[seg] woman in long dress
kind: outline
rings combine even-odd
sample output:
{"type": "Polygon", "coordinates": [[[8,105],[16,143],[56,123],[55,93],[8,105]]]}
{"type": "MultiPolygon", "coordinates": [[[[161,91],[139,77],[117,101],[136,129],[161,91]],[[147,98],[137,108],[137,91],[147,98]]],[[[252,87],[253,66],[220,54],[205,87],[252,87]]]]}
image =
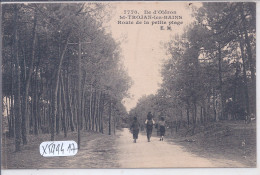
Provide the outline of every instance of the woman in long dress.
{"type": "Polygon", "coordinates": [[[134,117],[134,120],[130,128],[133,134],[134,143],[136,143],[137,138],[138,140],[139,129],[140,125],[137,119],[137,117],[134,117]]]}
{"type": "Polygon", "coordinates": [[[164,141],[163,140],[165,133],[165,121],[164,117],[161,117],[159,123],[158,122],[160,133],[160,141],[164,141]]]}
{"type": "Polygon", "coordinates": [[[145,122],[146,126],[147,136],[148,142],[150,142],[150,139],[152,134],[153,126],[155,123],[154,119],[153,121],[153,117],[150,111],[147,116],[147,118],[145,122]]]}

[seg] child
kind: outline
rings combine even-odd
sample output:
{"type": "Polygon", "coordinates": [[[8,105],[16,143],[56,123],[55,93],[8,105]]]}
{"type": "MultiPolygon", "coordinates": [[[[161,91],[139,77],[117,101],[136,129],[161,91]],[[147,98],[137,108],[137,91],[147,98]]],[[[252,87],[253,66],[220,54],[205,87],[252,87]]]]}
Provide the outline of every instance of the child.
{"type": "Polygon", "coordinates": [[[163,138],[165,134],[165,122],[164,117],[161,117],[160,121],[159,122],[160,136],[160,141],[163,141],[163,138]]]}
{"type": "Polygon", "coordinates": [[[136,143],[136,141],[138,138],[140,124],[139,123],[137,120],[137,117],[134,117],[134,120],[130,128],[132,131],[133,135],[134,143],[136,143]]]}

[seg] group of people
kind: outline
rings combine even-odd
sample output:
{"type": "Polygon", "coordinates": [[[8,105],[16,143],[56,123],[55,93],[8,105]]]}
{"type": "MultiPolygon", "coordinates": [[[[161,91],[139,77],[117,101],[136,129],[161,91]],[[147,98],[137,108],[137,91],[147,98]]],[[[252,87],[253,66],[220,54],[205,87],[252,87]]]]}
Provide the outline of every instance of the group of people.
{"type": "MultiPolygon", "coordinates": [[[[152,112],[148,112],[147,118],[145,122],[146,127],[147,137],[148,142],[150,142],[151,137],[152,133],[153,127],[155,124],[155,120],[154,122],[153,117],[151,113],[152,112]]],[[[130,128],[133,134],[134,143],[136,143],[136,141],[138,138],[139,131],[140,125],[139,120],[138,122],[137,117],[134,117],[133,123],[132,123],[130,128]]],[[[158,125],[160,133],[160,141],[164,141],[163,140],[165,133],[165,121],[164,117],[160,117],[160,122],[159,120],[158,125]]]]}

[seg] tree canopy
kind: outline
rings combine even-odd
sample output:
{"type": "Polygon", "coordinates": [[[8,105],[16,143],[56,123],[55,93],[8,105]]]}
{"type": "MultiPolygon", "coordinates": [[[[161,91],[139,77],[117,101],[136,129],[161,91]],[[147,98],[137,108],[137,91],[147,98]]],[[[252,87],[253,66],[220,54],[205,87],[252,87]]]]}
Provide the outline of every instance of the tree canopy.
{"type": "Polygon", "coordinates": [[[4,4],[2,9],[3,19],[3,28],[2,32],[3,40],[3,60],[2,64],[3,82],[3,101],[7,110],[8,126],[8,132],[10,137],[15,137],[16,149],[19,152],[21,143],[27,144],[27,134],[36,134],[47,133],[51,134],[51,140],[55,140],[55,135],[63,131],[66,138],[68,130],[74,132],[76,127],[78,133],[82,130],[92,130],[103,133],[106,128],[119,120],[112,120],[113,117],[117,118],[121,115],[126,115],[126,110],[121,104],[122,99],[127,95],[127,91],[131,84],[130,78],[124,69],[121,62],[121,53],[119,44],[104,27],[103,23],[110,19],[108,14],[111,9],[107,3],[43,3],[39,4],[33,3],[24,4],[4,4]]]}
{"type": "Polygon", "coordinates": [[[136,108],[132,109],[131,113],[143,118],[149,110],[156,114],[155,117],[162,115],[167,115],[168,121],[178,121],[184,123],[184,126],[193,126],[193,133],[197,124],[204,124],[210,121],[246,119],[251,116],[255,116],[256,103],[255,68],[256,53],[255,42],[256,31],[255,28],[255,3],[235,2],[204,2],[200,8],[194,10],[193,14],[195,18],[194,22],[186,27],[185,31],[180,35],[175,35],[171,41],[166,44],[167,52],[171,57],[163,65],[161,73],[163,80],[161,87],[155,95],[145,97],[140,100],[136,108]]]}

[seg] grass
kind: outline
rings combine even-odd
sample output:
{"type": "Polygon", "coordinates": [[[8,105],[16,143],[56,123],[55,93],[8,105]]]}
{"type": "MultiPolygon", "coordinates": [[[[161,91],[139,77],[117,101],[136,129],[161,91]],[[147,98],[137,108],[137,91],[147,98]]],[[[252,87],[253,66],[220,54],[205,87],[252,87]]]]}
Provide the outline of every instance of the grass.
{"type": "Polygon", "coordinates": [[[166,137],[168,137],[168,141],[177,143],[183,146],[186,151],[199,155],[203,157],[207,157],[219,159],[227,159],[234,160],[238,161],[243,164],[247,167],[256,167],[256,123],[245,124],[243,121],[221,121],[214,123],[209,123],[204,126],[199,126],[195,129],[195,133],[193,136],[190,132],[187,136],[187,129],[181,128],[176,134],[175,130],[172,134],[168,130],[166,137]]]}
{"type": "MultiPolygon", "coordinates": [[[[113,167],[115,168],[120,166],[116,164],[116,153],[115,142],[116,136],[110,136],[94,132],[88,132],[84,131],[86,132],[81,132],[81,148],[75,156],[63,157],[44,157],[40,155],[39,150],[39,145],[44,141],[50,141],[50,134],[43,134],[36,136],[32,135],[28,135],[28,145],[23,145],[20,152],[15,152],[14,147],[14,139],[4,138],[2,143],[3,145],[2,169],[23,169],[34,168],[32,169],[51,168],[109,168],[113,167]]],[[[63,134],[57,135],[55,140],[59,141],[66,140],[72,140],[77,141],[77,132],[68,133],[67,138],[64,138],[63,134]]]]}

